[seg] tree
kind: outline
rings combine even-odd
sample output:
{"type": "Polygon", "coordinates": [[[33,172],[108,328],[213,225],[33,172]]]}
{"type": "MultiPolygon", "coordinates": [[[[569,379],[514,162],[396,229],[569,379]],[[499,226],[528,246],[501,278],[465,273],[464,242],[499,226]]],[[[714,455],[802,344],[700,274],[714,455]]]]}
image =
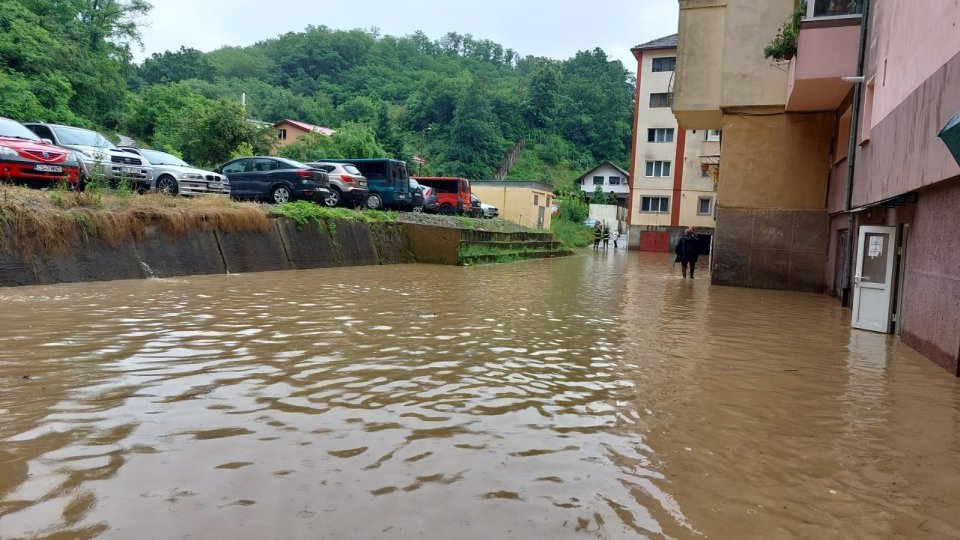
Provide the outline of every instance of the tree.
{"type": "Polygon", "coordinates": [[[606,204],[607,198],[603,191],[601,186],[596,186],[594,191],[590,199],[590,204],[597,204],[599,205],[606,204]]]}
{"type": "Polygon", "coordinates": [[[142,83],[149,85],[177,82],[189,79],[199,79],[208,77],[213,70],[212,64],[202,52],[196,49],[181,46],[179,51],[174,52],[154,53],[150,58],[146,59],[137,71],[142,83]]]}
{"type": "Polygon", "coordinates": [[[464,93],[456,109],[453,120],[450,125],[449,145],[444,153],[449,163],[446,169],[452,174],[477,179],[491,178],[503,157],[503,140],[496,128],[496,120],[485,86],[476,80],[464,93]]]}
{"type": "Polygon", "coordinates": [[[265,154],[269,152],[274,139],[272,130],[262,130],[246,119],[245,113],[239,103],[222,100],[204,100],[192,101],[185,107],[163,117],[157,128],[157,133],[153,141],[155,145],[168,150],[179,151],[185,160],[200,165],[212,166],[230,158],[234,150],[244,143],[253,148],[255,154],[265,154]]]}
{"type": "Polygon", "coordinates": [[[525,116],[532,128],[544,128],[551,125],[557,113],[557,108],[561,91],[561,72],[553,62],[544,62],[537,67],[530,77],[528,88],[528,98],[525,109],[525,116]]]}

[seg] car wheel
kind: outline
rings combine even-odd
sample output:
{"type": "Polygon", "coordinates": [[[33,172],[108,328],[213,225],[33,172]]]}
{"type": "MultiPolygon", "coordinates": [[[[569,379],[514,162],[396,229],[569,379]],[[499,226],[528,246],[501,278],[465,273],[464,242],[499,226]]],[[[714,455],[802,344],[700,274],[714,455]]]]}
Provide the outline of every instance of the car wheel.
{"type": "Polygon", "coordinates": [[[270,200],[276,204],[279,204],[291,201],[292,195],[290,189],[286,186],[280,185],[273,188],[270,194],[270,200]]]}
{"type": "Polygon", "coordinates": [[[163,176],[158,179],[157,184],[157,191],[164,194],[171,195],[176,195],[178,192],[178,185],[175,179],[170,176],[163,176]]]}
{"type": "Polygon", "coordinates": [[[329,195],[322,200],[325,206],[330,208],[335,207],[340,205],[342,201],[342,195],[339,189],[335,187],[331,187],[330,190],[329,195]]]}
{"type": "Polygon", "coordinates": [[[366,205],[369,209],[378,210],[383,207],[383,199],[379,194],[375,193],[370,193],[366,200],[366,205]]]}
{"type": "Polygon", "coordinates": [[[446,203],[440,206],[439,213],[443,215],[452,215],[456,212],[454,208],[450,203],[446,203]]]}
{"type": "Polygon", "coordinates": [[[420,205],[419,206],[415,206],[412,208],[412,212],[417,213],[423,213],[424,211],[424,206],[420,205]]]}

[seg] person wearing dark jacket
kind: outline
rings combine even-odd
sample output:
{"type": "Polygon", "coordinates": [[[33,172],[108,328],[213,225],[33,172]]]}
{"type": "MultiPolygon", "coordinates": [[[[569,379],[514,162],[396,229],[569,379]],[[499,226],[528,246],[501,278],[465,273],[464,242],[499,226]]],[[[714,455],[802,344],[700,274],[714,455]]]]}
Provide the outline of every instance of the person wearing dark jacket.
{"type": "Polygon", "coordinates": [[[678,242],[675,250],[677,255],[676,260],[681,263],[682,273],[683,278],[687,277],[688,266],[689,268],[690,279],[694,279],[695,268],[699,257],[700,245],[694,228],[690,226],[678,242]]]}
{"type": "Polygon", "coordinates": [[[602,226],[600,222],[597,222],[594,228],[594,249],[598,249],[599,247],[602,236],[602,226]]]}

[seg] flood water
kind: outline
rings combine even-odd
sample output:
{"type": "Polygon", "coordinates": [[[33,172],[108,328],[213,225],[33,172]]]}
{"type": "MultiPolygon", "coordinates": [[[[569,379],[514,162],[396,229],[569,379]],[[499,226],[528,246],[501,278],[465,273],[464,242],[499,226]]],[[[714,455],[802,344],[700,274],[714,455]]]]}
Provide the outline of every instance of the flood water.
{"type": "Polygon", "coordinates": [[[695,282],[676,278],[665,255],[590,251],[567,259],[469,268],[409,265],[0,289],[0,538],[478,538],[960,538],[960,389],[957,380],[893,338],[849,330],[848,314],[825,296],[713,287],[703,274],[695,282]]]}

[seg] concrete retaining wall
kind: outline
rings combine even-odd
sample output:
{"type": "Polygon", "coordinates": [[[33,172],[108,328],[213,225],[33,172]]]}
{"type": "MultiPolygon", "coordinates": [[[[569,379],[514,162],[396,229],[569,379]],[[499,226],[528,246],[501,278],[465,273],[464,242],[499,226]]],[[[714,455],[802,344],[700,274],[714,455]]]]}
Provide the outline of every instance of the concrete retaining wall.
{"type": "Polygon", "coordinates": [[[98,238],[87,238],[65,253],[31,253],[0,250],[0,286],[18,286],[224,273],[235,273],[415,262],[406,233],[402,224],[371,224],[343,221],[333,221],[321,224],[309,223],[301,229],[287,219],[275,219],[266,231],[231,232],[207,228],[175,236],[153,225],[114,244],[98,238]]]}

